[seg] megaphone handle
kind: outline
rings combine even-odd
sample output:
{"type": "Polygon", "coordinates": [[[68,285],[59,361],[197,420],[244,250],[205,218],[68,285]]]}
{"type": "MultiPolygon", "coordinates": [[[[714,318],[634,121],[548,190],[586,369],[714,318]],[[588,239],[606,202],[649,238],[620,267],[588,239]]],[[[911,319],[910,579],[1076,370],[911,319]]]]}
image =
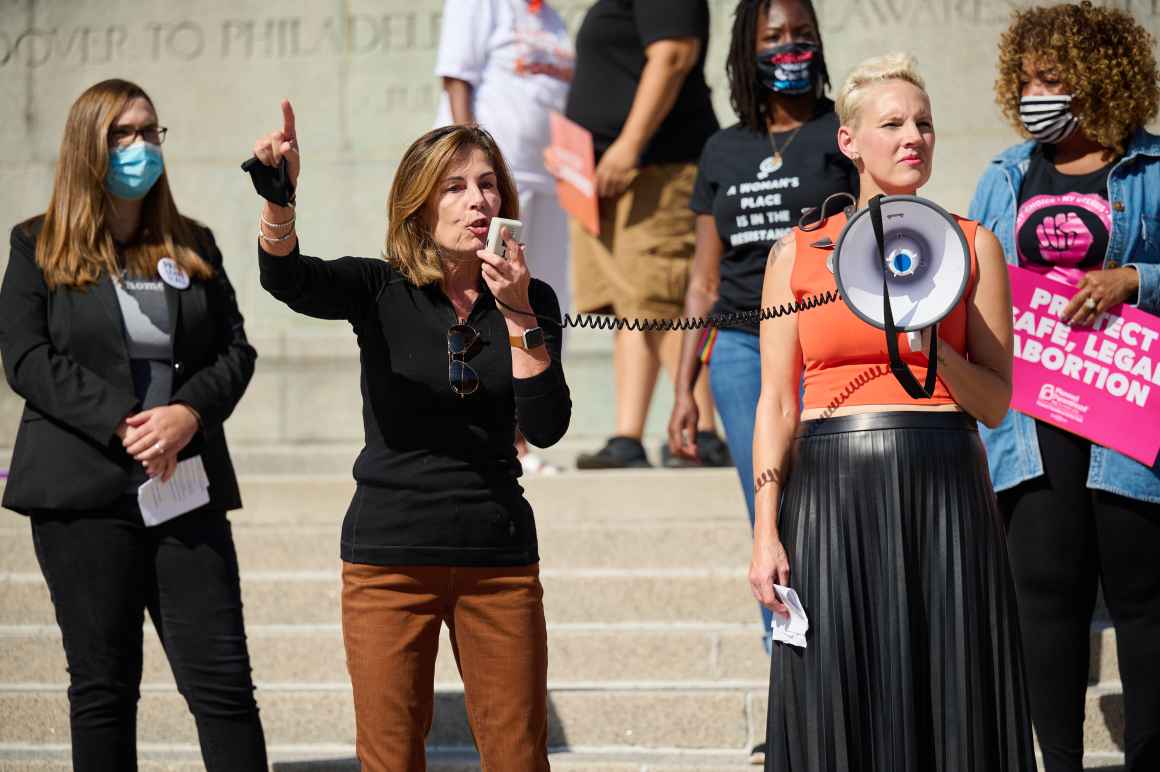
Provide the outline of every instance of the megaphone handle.
{"type": "Polygon", "coordinates": [[[883,274],[883,323],[891,370],[908,395],[915,399],[929,398],[933,395],[936,382],[937,358],[937,330],[932,334],[925,385],[920,386],[912,372],[900,356],[897,336],[899,331],[894,323],[886,271],[885,240],[881,209],[882,194],[878,194],[869,199],[868,206],[879,258],[881,262],[883,274]]]}
{"type": "Polygon", "coordinates": [[[911,352],[922,352],[922,336],[921,331],[911,331],[907,333],[907,340],[911,352]]]}

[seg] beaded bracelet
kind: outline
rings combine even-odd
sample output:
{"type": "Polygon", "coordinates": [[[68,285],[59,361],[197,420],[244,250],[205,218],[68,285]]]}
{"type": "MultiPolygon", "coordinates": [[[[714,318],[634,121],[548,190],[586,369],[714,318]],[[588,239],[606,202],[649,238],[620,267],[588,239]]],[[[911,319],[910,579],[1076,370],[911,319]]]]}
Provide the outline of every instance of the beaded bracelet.
{"type": "Polygon", "coordinates": [[[283,236],[276,237],[268,236],[259,229],[258,234],[259,239],[268,243],[281,243],[289,240],[297,234],[292,230],[283,236]]]}
{"type": "Polygon", "coordinates": [[[260,223],[272,229],[290,227],[296,222],[296,214],[292,216],[290,220],[280,223],[274,223],[265,219],[263,214],[259,213],[260,223]]]}

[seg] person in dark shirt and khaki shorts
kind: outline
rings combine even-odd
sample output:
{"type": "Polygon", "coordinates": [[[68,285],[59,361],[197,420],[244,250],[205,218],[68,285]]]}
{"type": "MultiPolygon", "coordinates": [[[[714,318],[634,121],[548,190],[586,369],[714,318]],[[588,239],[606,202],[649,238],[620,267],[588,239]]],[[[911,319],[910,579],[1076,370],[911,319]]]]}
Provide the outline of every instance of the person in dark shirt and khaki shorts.
{"type": "Polygon", "coordinates": [[[572,223],[572,243],[577,256],[575,299],[578,310],[590,312],[612,310],[616,315],[631,318],[672,318],[681,314],[694,244],[694,215],[689,207],[697,170],[694,163],[654,164],[635,171],[627,189],[618,198],[601,200],[600,218],[601,236],[594,236],[576,221],[572,223]]]}
{"type": "MultiPolygon", "coordinates": [[[[574,221],[572,225],[573,294],[576,310],[582,313],[610,313],[627,318],[676,318],[682,312],[694,245],[694,215],[689,208],[700,154],[706,140],[718,129],[703,71],[709,28],[707,0],[598,0],[588,12],[578,33],[576,70],[566,115],[592,133],[597,158],[596,181],[600,202],[600,234],[596,237],[574,221]]],[[[650,466],[640,440],[660,365],[675,378],[680,344],[680,334],[619,330],[614,341],[616,433],[599,452],[581,455],[576,464],[582,469],[650,466]]],[[[728,462],[723,442],[713,432],[715,421],[706,384],[699,388],[704,438],[701,463],[728,462]]]]}

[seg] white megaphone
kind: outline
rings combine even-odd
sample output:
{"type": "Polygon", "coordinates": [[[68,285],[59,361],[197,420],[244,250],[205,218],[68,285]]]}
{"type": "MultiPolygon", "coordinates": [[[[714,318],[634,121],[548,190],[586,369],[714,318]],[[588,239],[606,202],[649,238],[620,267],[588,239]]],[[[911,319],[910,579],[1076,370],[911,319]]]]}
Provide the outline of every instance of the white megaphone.
{"type": "Polygon", "coordinates": [[[926,397],[933,393],[937,345],[937,324],[953,310],[965,293],[970,273],[970,252],[965,235],[953,217],[930,200],[908,195],[876,196],[868,207],[851,216],[838,238],[832,260],[838,292],[854,314],[870,325],[886,331],[892,368],[901,382],[910,372],[897,356],[897,332],[905,331],[911,351],[921,351],[921,330],[932,329],[926,397]]]}

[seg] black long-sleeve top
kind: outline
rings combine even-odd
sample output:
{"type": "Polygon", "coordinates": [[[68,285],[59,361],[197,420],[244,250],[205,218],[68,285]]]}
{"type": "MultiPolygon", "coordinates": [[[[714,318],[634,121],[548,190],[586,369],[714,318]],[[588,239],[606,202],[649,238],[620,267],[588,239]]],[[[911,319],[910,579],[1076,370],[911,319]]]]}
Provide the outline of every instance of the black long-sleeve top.
{"type": "MultiPolygon", "coordinates": [[[[545,448],[561,438],[570,422],[571,402],[561,363],[560,326],[541,320],[551,358],[548,369],[526,380],[513,377],[508,328],[485,282],[466,322],[480,333],[480,342],[464,359],[480,378],[479,390],[465,398],[456,395],[449,384],[447,330],[459,321],[449,300],[438,285],[416,287],[385,260],[351,257],[328,261],[294,252],[282,258],[259,250],[261,285],[293,310],[317,318],[350,321],[360,349],[365,445],[353,466],[357,488],[342,525],[341,556],[344,561],[382,565],[455,565],[492,566],[525,565],[539,561],[533,513],[517,480],[521,470],[514,446],[516,424],[531,444],[545,448]]],[[[529,292],[532,310],[545,318],[560,319],[559,305],[551,286],[533,279],[529,292]]]]}

